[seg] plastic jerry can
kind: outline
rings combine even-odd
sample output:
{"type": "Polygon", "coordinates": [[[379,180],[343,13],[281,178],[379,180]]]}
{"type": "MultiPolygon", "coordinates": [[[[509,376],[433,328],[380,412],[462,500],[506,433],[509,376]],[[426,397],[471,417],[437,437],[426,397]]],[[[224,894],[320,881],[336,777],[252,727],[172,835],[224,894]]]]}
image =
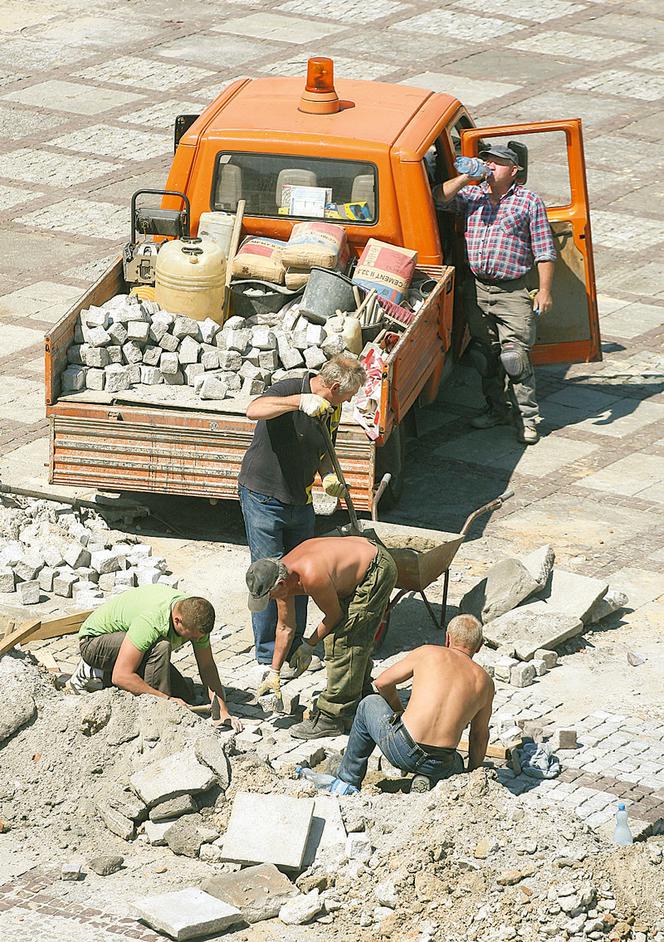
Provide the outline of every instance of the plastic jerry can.
{"type": "Polygon", "coordinates": [[[198,232],[198,236],[206,236],[214,240],[220,246],[226,257],[228,257],[232,235],[236,217],[233,214],[215,211],[216,212],[205,212],[201,213],[199,221],[198,232]]]}
{"type": "Polygon", "coordinates": [[[160,307],[171,313],[184,315],[202,321],[208,317],[222,324],[225,292],[226,256],[214,240],[207,237],[192,237],[168,242],[162,245],[157,258],[155,288],[156,300],[160,307]]]}

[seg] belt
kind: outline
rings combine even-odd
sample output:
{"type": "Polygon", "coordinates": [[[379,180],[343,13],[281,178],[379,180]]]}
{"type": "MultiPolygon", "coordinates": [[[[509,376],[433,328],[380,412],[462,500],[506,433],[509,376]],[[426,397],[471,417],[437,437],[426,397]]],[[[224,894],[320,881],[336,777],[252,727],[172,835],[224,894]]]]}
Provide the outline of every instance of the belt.
{"type": "Polygon", "coordinates": [[[513,284],[522,280],[527,276],[525,274],[513,279],[492,279],[472,273],[475,280],[487,286],[503,286],[513,284]]]}
{"type": "Polygon", "coordinates": [[[422,753],[423,758],[428,758],[443,761],[451,759],[456,753],[456,749],[451,747],[444,747],[422,744],[414,740],[403,722],[401,714],[394,713],[388,722],[392,725],[396,725],[401,724],[401,732],[408,743],[412,748],[417,749],[422,753]]]}

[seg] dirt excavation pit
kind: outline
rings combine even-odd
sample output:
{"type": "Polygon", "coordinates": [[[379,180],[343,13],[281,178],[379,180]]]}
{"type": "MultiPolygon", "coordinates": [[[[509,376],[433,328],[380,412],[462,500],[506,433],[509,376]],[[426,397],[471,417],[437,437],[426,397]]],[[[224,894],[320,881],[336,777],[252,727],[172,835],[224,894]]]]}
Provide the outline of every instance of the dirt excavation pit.
{"type": "MultiPolygon", "coordinates": [[[[536,804],[537,781],[530,792],[515,796],[501,783],[501,770],[483,769],[447,780],[426,794],[405,794],[398,783],[373,772],[360,796],[324,797],[331,830],[299,868],[285,870],[294,896],[265,925],[285,939],[340,940],[460,940],[631,939],[637,942],[664,940],[664,838],[655,837],[627,848],[615,848],[561,806],[550,809],[536,804]]],[[[0,841],[4,860],[28,857],[42,869],[82,863],[82,880],[54,883],[55,891],[126,917],[134,915],[132,905],[138,898],[194,887],[226,872],[242,879],[241,865],[224,860],[224,839],[237,795],[249,793],[252,803],[277,794],[307,810],[321,800],[312,783],[295,777],[294,762],[276,773],[249,735],[235,735],[169,702],[108,689],[76,697],[56,689],[49,675],[27,654],[15,652],[0,660],[0,734],[4,738],[0,771],[0,801],[3,830],[0,841]],[[108,856],[124,858],[119,870],[116,861],[89,863],[108,856]]],[[[248,849],[278,825],[257,813],[241,823],[248,849]]],[[[241,919],[227,931],[230,939],[266,938],[241,919]]],[[[303,838],[294,822],[272,854],[303,838]]]]}

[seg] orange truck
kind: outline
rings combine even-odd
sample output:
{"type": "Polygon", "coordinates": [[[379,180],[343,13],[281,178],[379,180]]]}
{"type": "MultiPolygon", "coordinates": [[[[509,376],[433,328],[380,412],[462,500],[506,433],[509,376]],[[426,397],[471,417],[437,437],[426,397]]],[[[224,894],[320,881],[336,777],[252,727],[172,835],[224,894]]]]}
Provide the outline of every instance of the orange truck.
{"type": "MultiPolygon", "coordinates": [[[[594,361],[601,355],[581,121],[576,118],[541,123],[477,128],[465,106],[455,97],[409,86],[343,79],[334,85],[331,60],[310,60],[306,86],[297,78],[241,79],[228,86],[201,115],[180,115],[175,122],[175,154],[165,188],[188,196],[191,232],[196,233],[201,212],[236,210],[239,199],[244,201],[243,233],[287,240],[294,224],[304,218],[283,213],[279,191],[285,182],[329,188],[336,204],[363,203],[365,219],[343,220],[353,255],[359,255],[370,237],[418,251],[418,265],[438,282],[384,365],[380,404],[380,437],[373,441],[345,414],[337,438],[338,453],[357,508],[371,511],[379,481],[387,470],[393,477],[386,497],[397,500],[403,483],[405,432],[416,409],[434,401],[442,379],[467,340],[460,288],[464,274],[463,229],[456,217],[436,210],[431,188],[456,173],[452,165],[456,155],[474,156],[487,139],[516,143],[531,184],[533,172],[547,194],[547,210],[559,251],[555,274],[553,311],[540,318],[534,359],[537,364],[594,361]],[[566,174],[551,160],[554,147],[563,154],[566,174]]],[[[50,482],[116,491],[142,491],[237,499],[236,480],[253,428],[238,400],[204,403],[194,409],[135,402],[129,394],[79,393],[62,397],[59,384],[80,311],[127,290],[120,257],[46,336],[46,403],[50,426],[50,482]]],[[[163,197],[162,209],[182,207],[177,197],[163,197]]]]}

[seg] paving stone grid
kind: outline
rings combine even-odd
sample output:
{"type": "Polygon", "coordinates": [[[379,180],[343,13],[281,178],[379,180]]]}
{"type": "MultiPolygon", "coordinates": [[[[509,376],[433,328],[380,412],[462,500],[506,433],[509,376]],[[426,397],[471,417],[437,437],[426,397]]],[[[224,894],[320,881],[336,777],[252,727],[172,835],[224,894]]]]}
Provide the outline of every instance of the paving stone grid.
{"type": "MultiPolygon", "coordinates": [[[[117,3],[61,1],[57,5],[15,4],[0,23],[0,232],[0,373],[0,471],[33,459],[48,430],[43,414],[41,337],[115,254],[129,232],[128,203],[134,189],[162,183],[169,165],[173,117],[203,108],[228,82],[242,75],[302,74],[309,54],[332,54],[339,75],[409,83],[454,93],[470,107],[479,125],[578,116],[583,118],[605,361],[600,364],[538,369],[543,439],[530,453],[515,448],[508,429],[479,441],[466,424],[478,402],[476,383],[462,373],[422,422],[421,437],[409,451],[409,471],[455,482],[454,493],[433,509],[407,494],[393,520],[453,530],[475,506],[512,482],[518,496],[494,516],[486,533],[519,531],[520,521],[549,507],[586,508],[586,519],[603,518],[607,506],[640,523],[575,564],[577,571],[609,577],[630,571],[640,592],[636,614],[663,599],[647,582],[664,572],[664,354],[664,294],[662,169],[664,12],[655,0],[621,4],[607,0],[538,5],[501,1],[479,16],[459,2],[377,0],[369,6],[350,0],[240,0],[227,4],[195,4],[183,24],[174,1],[154,0],[137,21],[117,3]],[[348,49],[371,49],[371,56],[348,54],[348,49]]],[[[597,828],[611,818],[617,798],[633,804],[631,817],[655,826],[661,818],[664,799],[664,724],[596,711],[577,721],[580,749],[564,753],[564,772],[555,782],[536,782],[501,768],[504,786],[524,800],[556,802],[597,828]]],[[[52,936],[45,915],[75,939],[158,938],[135,922],[59,901],[49,891],[57,874],[34,870],[0,889],[0,914],[5,936],[21,940],[52,936]]],[[[241,690],[253,686],[251,642],[247,625],[222,632],[212,645],[234,687],[228,700],[256,726],[271,726],[241,690]]],[[[518,691],[499,684],[496,715],[553,723],[561,703],[543,700],[536,687],[518,691]]],[[[564,181],[563,167],[553,151],[542,150],[532,176],[549,198],[564,181]]],[[[320,672],[286,685],[289,708],[310,703],[324,681],[320,672]]],[[[43,645],[65,671],[75,664],[75,642],[67,637],[43,645]]],[[[292,741],[276,738],[273,762],[294,754],[292,741]]],[[[569,555],[585,546],[579,535],[568,537],[569,555]]],[[[183,652],[180,667],[193,666],[183,652]]]]}

